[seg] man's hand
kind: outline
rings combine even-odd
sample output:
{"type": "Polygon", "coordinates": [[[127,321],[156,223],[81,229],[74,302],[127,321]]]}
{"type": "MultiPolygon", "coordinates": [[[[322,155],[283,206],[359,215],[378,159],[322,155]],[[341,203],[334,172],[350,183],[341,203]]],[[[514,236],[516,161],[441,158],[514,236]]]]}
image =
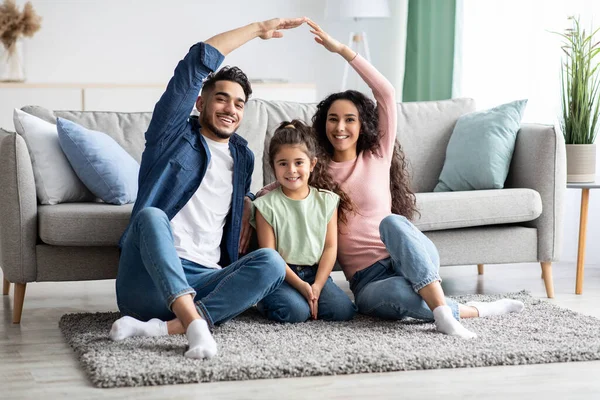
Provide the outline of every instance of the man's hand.
{"type": "Polygon", "coordinates": [[[252,229],[250,222],[252,203],[249,197],[245,196],[244,199],[244,209],[242,218],[242,222],[240,238],[239,245],[239,254],[246,254],[250,240],[252,229]]]}
{"type": "Polygon", "coordinates": [[[281,18],[276,18],[268,20],[258,23],[260,30],[259,37],[264,40],[275,38],[279,38],[283,37],[283,33],[279,30],[288,29],[292,29],[297,27],[303,24],[307,19],[305,16],[300,18],[287,19],[281,18]]]}
{"type": "Polygon", "coordinates": [[[245,26],[221,33],[210,38],[204,42],[219,50],[218,51],[225,56],[249,41],[257,37],[263,39],[280,38],[284,35],[279,30],[296,28],[304,23],[307,19],[305,16],[300,18],[288,19],[277,18],[261,22],[254,22],[245,26]]]}

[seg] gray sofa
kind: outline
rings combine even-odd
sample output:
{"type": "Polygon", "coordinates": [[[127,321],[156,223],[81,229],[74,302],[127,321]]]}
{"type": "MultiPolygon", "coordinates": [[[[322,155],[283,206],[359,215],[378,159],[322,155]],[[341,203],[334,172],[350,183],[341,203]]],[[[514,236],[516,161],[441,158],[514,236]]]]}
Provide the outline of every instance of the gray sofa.
{"type": "MultiPolygon", "coordinates": [[[[565,191],[565,151],[562,136],[551,126],[532,124],[523,125],[519,133],[505,189],[463,192],[433,193],[444,162],[446,147],[458,116],[475,110],[474,102],[469,99],[455,99],[446,101],[398,104],[398,137],[410,162],[412,185],[421,215],[413,221],[439,248],[442,266],[478,264],[482,274],[483,264],[540,262],[548,297],[553,297],[551,262],[559,259],[562,228],[562,208],[565,191]]],[[[10,282],[15,284],[13,323],[20,323],[26,283],[34,282],[93,280],[115,278],[118,264],[117,243],[129,219],[132,205],[116,206],[96,202],[38,205],[30,157],[24,139],[13,132],[0,131],[0,206],[0,260],[4,275],[4,294],[8,293],[10,282]]],[[[264,152],[274,129],[284,119],[298,118],[309,121],[315,109],[315,104],[251,100],[246,107],[245,116],[239,131],[247,140],[257,159],[253,179],[253,192],[274,179],[264,152]]],[[[88,128],[102,131],[110,135],[139,162],[144,146],[143,135],[151,117],[151,113],[130,113],[63,111],[52,112],[40,107],[29,106],[22,110],[54,123],[57,116],[72,120],[88,128]]]]}

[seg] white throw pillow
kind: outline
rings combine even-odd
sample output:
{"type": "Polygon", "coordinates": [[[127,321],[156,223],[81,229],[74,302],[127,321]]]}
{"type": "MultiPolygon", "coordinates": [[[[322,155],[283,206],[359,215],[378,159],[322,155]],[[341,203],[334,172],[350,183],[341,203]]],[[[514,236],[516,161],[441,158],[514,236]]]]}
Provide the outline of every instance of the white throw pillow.
{"type": "Polygon", "coordinates": [[[23,137],[27,145],[32,163],[37,196],[40,203],[49,205],[67,202],[91,201],[95,198],[77,176],[63,152],[59,144],[57,126],[17,109],[14,109],[13,120],[17,133],[23,137]]]}

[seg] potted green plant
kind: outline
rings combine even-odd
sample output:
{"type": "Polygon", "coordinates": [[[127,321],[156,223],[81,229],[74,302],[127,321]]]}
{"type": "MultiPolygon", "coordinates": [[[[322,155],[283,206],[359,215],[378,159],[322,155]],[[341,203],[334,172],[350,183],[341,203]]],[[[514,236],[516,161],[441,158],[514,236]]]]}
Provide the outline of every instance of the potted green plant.
{"type": "Polygon", "coordinates": [[[564,52],[561,74],[562,113],[560,122],[566,145],[567,161],[567,182],[591,182],[595,181],[596,150],[595,139],[597,134],[600,102],[598,61],[595,59],[600,51],[600,42],[593,42],[594,36],[600,29],[597,29],[590,34],[581,28],[579,18],[569,17],[572,22],[572,27],[558,34],[564,38],[562,48],[564,52]]]}

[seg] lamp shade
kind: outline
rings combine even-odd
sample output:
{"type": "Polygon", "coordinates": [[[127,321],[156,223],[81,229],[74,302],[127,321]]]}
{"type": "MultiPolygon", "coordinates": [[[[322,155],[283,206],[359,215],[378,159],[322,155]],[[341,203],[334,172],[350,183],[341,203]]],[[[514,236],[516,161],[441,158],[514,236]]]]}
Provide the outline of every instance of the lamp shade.
{"type": "Polygon", "coordinates": [[[327,0],[326,3],[325,17],[329,19],[351,19],[374,18],[385,18],[390,16],[389,0],[327,0]]]}

